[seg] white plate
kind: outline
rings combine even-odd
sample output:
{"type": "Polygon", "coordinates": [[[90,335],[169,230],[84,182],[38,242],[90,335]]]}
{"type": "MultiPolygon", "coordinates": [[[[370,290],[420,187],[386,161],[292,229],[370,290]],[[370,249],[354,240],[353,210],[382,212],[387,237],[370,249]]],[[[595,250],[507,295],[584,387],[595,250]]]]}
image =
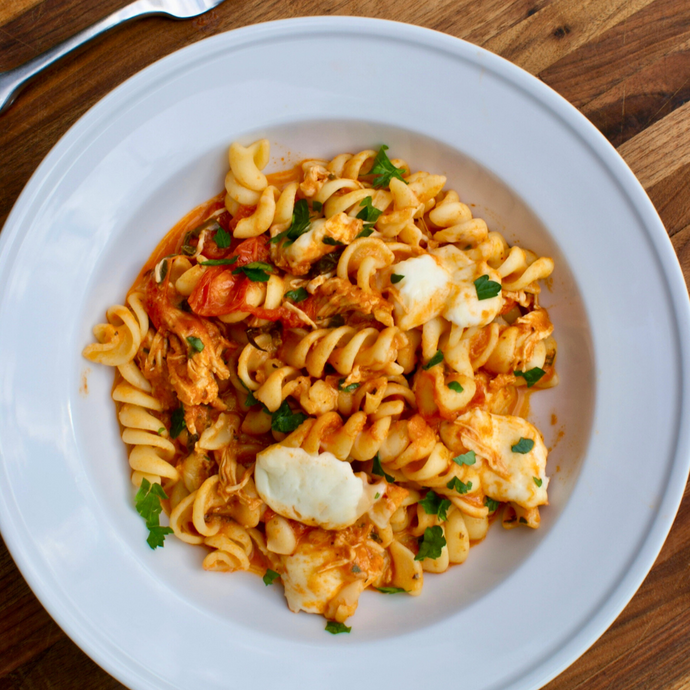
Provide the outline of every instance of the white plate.
{"type": "Polygon", "coordinates": [[[608,143],[577,111],[536,79],[494,55],[449,36],[402,24],[341,17],[291,20],[249,27],[205,40],[168,57],[129,80],[88,112],[61,140],[28,183],[0,237],[0,522],[5,540],[31,587],[64,630],[105,669],[131,688],[265,687],[278,681],[282,688],[422,687],[432,678],[479,690],[537,688],[564,669],[596,639],[616,617],[647,574],[673,521],[688,474],[689,309],[681,272],[660,220],[636,179],[608,143]],[[533,415],[554,447],[549,464],[551,505],[538,532],[493,530],[463,566],[427,580],[422,598],[363,595],[350,635],[328,636],[319,617],[288,612],[279,585],[267,589],[256,576],[202,572],[199,552],[171,539],[155,553],[146,546],[144,525],[133,509],[126,458],[109,395],[113,371],[89,365],[79,354],[108,305],[120,302],[145,259],[174,221],[222,188],[227,145],[236,138],[247,142],[260,135],[272,140],[273,170],[306,156],[325,156],[385,144],[417,168],[448,174],[449,182],[495,230],[557,260],[552,290],[544,295],[557,329],[561,386],[533,397],[533,415]]]}

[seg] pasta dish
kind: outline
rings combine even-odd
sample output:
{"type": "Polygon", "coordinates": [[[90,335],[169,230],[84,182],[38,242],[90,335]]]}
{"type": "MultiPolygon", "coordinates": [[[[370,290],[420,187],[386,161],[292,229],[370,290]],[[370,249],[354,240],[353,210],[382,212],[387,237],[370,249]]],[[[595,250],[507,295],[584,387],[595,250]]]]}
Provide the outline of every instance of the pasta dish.
{"type": "Polygon", "coordinates": [[[136,509],[146,521],[150,547],[163,546],[166,534],[199,548],[199,560],[205,570],[255,572],[268,584],[282,583],[290,610],[323,614],[330,632],[344,632],[365,588],[388,594],[421,594],[425,573],[441,573],[467,559],[470,546],[482,540],[494,520],[507,528],[540,526],[539,507],[547,504],[546,448],[539,430],[525,418],[527,392],[554,386],[556,346],[548,313],[539,305],[540,283],[554,271],[554,261],[509,243],[470,210],[442,175],[412,170],[406,161],[388,157],[387,147],[323,160],[306,160],[293,169],[266,176],[270,145],[264,138],[249,145],[231,144],[224,193],[192,211],[160,242],[121,305],[112,306],[83,353],[89,360],[118,368],[112,394],[129,457],[136,509]],[[169,517],[169,527],[159,524],[163,512],[169,517]]]}

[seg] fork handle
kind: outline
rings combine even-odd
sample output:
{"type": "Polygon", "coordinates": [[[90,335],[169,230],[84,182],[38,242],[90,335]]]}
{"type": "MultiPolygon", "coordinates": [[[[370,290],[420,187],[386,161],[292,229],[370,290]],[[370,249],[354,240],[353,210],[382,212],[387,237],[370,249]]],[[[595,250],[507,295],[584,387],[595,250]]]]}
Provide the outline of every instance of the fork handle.
{"type": "Polygon", "coordinates": [[[43,53],[16,68],[0,73],[0,114],[7,110],[21,90],[30,81],[42,70],[57,61],[70,52],[101,34],[118,25],[135,18],[155,14],[161,14],[161,10],[148,0],[137,0],[111,14],[43,53]]]}

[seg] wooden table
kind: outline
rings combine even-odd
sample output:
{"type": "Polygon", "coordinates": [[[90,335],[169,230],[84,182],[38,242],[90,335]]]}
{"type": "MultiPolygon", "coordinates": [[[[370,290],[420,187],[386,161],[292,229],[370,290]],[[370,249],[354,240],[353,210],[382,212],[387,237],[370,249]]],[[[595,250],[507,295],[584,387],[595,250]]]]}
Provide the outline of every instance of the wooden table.
{"type": "MultiPolygon", "coordinates": [[[[449,33],[487,48],[525,68],[564,96],[597,126],[632,167],[660,213],[690,285],[690,199],[685,190],[690,181],[690,81],[690,0],[378,0],[227,0],[218,9],[186,23],[152,18],[121,27],[48,71],[21,94],[12,109],[0,118],[0,225],[5,220],[21,190],[50,148],[85,111],[122,81],[171,52],[213,34],[262,21],[316,14],[369,16],[412,23],[449,33]]],[[[620,617],[588,652],[548,686],[548,690],[584,689],[673,690],[690,687],[690,493],[686,487],[684,500],[669,537],[651,573],[620,617]]],[[[0,690],[57,689],[103,690],[124,687],[99,668],[67,638],[33,595],[0,540],[0,690]]],[[[125,4],[127,0],[0,0],[0,71],[22,63],[125,4]]]]}

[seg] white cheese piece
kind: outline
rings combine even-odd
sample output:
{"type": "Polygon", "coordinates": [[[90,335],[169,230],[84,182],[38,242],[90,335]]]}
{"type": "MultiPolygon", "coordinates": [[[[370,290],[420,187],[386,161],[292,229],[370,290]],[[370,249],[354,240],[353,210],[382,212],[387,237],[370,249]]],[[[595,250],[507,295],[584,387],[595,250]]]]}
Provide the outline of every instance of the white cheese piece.
{"type": "Polygon", "coordinates": [[[391,291],[395,299],[395,315],[396,325],[402,329],[407,330],[422,325],[442,312],[446,305],[446,301],[451,291],[452,276],[437,258],[429,254],[424,254],[395,264],[392,268],[392,273],[404,277],[396,283],[391,291]]]}
{"type": "Polygon", "coordinates": [[[491,281],[501,284],[501,279],[497,272],[484,262],[475,264],[461,251],[450,244],[432,252],[440,261],[452,277],[452,287],[441,314],[449,321],[463,328],[484,326],[492,322],[502,309],[504,302],[501,292],[494,297],[482,300],[478,300],[477,291],[473,281],[483,275],[487,275],[491,281]]]}
{"type": "Polygon", "coordinates": [[[456,423],[464,427],[462,434],[463,444],[484,460],[478,468],[484,493],[492,499],[503,502],[512,501],[525,508],[531,508],[548,503],[547,490],[549,479],[545,474],[547,451],[539,431],[524,418],[507,415],[497,415],[475,408],[459,418],[456,423]],[[511,450],[523,438],[534,442],[532,449],[526,453],[519,453],[511,450]]]}
{"type": "Polygon", "coordinates": [[[375,484],[369,485],[364,474],[355,475],[349,462],[339,461],[333,454],[326,452],[314,456],[299,448],[291,448],[275,444],[258,454],[254,474],[257,491],[266,504],[278,514],[311,526],[319,526],[329,530],[343,529],[351,525],[373,505],[376,493],[382,493],[379,486],[375,484]]]}

